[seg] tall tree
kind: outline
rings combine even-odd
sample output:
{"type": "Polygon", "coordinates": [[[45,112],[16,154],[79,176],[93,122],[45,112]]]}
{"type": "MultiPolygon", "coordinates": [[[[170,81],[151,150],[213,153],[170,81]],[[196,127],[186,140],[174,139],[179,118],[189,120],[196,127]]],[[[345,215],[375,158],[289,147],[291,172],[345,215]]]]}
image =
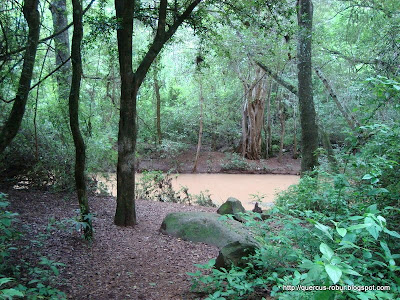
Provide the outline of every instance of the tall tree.
{"type": "Polygon", "coordinates": [[[199,124],[198,143],[196,153],[194,165],[192,171],[193,174],[197,171],[198,161],[199,159],[202,142],[203,130],[203,106],[204,102],[203,89],[203,81],[200,63],[203,61],[199,59],[201,57],[199,56],[197,60],[198,60],[197,65],[198,70],[197,71],[199,82],[199,109],[200,107],[199,124]]]}
{"type": "Polygon", "coordinates": [[[53,30],[55,34],[61,32],[54,37],[55,49],[55,61],[56,67],[61,66],[58,72],[55,74],[57,82],[58,92],[58,102],[61,112],[61,116],[63,119],[63,124],[67,124],[68,117],[68,113],[66,110],[66,104],[68,100],[71,81],[71,71],[70,50],[69,35],[68,30],[61,31],[68,26],[68,22],[66,4],[66,0],[53,0],[49,7],[52,15],[53,25],[53,30]]]}
{"type": "Polygon", "coordinates": [[[18,86],[18,88],[11,112],[0,133],[0,155],[10,143],[16,135],[20,127],[23,118],[30,89],[31,82],[36,55],[39,38],[40,26],[40,15],[38,9],[38,4],[39,0],[25,0],[23,8],[23,13],[29,28],[27,40],[26,49],[24,56],[24,61],[18,86]]]}
{"type": "Polygon", "coordinates": [[[158,59],[156,59],[154,64],[155,64],[154,68],[153,77],[153,84],[156,100],[156,123],[157,139],[157,143],[160,144],[162,143],[161,121],[161,104],[160,87],[159,78],[158,80],[159,72],[159,63],[158,59]]]}
{"type": "Polygon", "coordinates": [[[247,81],[242,78],[242,80],[245,90],[245,99],[242,114],[242,155],[250,159],[256,160],[260,159],[261,151],[261,143],[262,131],[264,124],[264,114],[265,102],[267,95],[267,83],[265,73],[261,68],[257,67],[255,71],[255,75],[253,81],[247,81]]]}
{"type": "Polygon", "coordinates": [[[304,172],[311,171],[318,163],[318,158],[316,152],[318,145],[318,130],[316,122],[316,114],[313,100],[311,51],[312,39],[312,29],[313,7],[311,0],[298,0],[297,4],[298,14],[298,27],[299,25],[297,52],[298,82],[298,92],[299,104],[301,127],[302,131],[301,138],[302,152],[301,169],[301,173],[304,174],[304,172]]]}
{"type": "Polygon", "coordinates": [[[120,69],[121,84],[120,119],[119,124],[118,145],[117,182],[117,206],[115,214],[114,223],[119,226],[131,226],[136,224],[135,197],[135,190],[134,186],[135,176],[135,153],[137,132],[136,119],[136,102],[139,89],[145,78],[151,65],[167,41],[171,38],[182,23],[189,18],[193,11],[202,0],[191,0],[180,15],[177,1],[175,1],[175,7],[168,9],[168,0],[161,0],[158,9],[158,21],[157,30],[154,39],[145,55],[141,61],[135,72],[133,72],[132,65],[132,48],[133,18],[135,11],[140,4],[133,0],[115,0],[116,16],[121,23],[117,31],[118,48],[120,69]],[[171,24],[167,24],[167,12],[172,12],[171,24]]]}
{"type": "Polygon", "coordinates": [[[76,151],[75,172],[75,179],[77,192],[81,215],[81,220],[86,223],[84,229],[85,239],[92,239],[92,227],[89,208],[86,188],[85,169],[85,163],[86,159],[85,150],[85,144],[80,131],[79,124],[79,102],[82,70],[81,47],[81,43],[83,36],[82,13],[81,0],[72,0],[73,10],[73,21],[74,27],[71,52],[72,66],[72,78],[69,99],[69,109],[70,125],[76,151]]]}

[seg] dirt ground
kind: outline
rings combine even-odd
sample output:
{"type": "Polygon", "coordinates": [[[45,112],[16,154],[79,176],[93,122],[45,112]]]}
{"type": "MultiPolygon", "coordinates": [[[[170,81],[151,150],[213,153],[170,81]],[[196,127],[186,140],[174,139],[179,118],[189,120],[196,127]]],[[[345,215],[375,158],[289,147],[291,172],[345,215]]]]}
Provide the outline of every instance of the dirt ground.
{"type": "Polygon", "coordinates": [[[94,196],[90,197],[90,206],[94,215],[95,238],[91,246],[82,240],[77,233],[71,233],[64,229],[58,229],[55,224],[51,230],[45,230],[51,218],[59,222],[76,215],[77,201],[74,196],[34,191],[5,190],[11,203],[9,210],[20,213],[19,229],[26,234],[20,242],[27,250],[15,254],[14,259],[33,261],[38,259],[33,253],[39,250],[43,256],[65,264],[57,280],[60,289],[66,293],[69,299],[132,299],[198,299],[200,295],[190,293],[190,279],[186,272],[195,272],[194,264],[204,263],[218,255],[218,248],[199,243],[194,243],[163,235],[159,231],[162,220],[168,213],[178,211],[215,211],[215,209],[177,204],[146,201],[137,201],[136,205],[137,209],[138,225],[133,228],[121,228],[112,224],[115,208],[115,198],[94,196]],[[42,246],[33,245],[29,240],[38,240],[47,234],[42,246]]]}

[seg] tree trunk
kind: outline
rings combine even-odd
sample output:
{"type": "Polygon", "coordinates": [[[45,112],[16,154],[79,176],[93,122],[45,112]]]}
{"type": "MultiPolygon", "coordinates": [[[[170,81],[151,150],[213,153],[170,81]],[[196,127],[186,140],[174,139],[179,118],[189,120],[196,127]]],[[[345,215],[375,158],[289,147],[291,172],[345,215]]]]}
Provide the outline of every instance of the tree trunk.
{"type": "Polygon", "coordinates": [[[156,121],[157,139],[157,143],[160,144],[162,143],[161,121],[161,112],[160,108],[161,104],[160,89],[160,85],[158,79],[158,65],[156,61],[154,71],[154,88],[156,99],[156,121]]]}
{"type": "Polygon", "coordinates": [[[16,135],[20,127],[24,113],[30,89],[31,82],[36,55],[39,38],[40,24],[40,17],[38,9],[38,0],[25,0],[23,8],[23,14],[28,24],[29,30],[27,41],[26,50],[24,56],[24,61],[18,86],[18,90],[9,117],[5,123],[0,133],[0,155],[10,143],[16,135]]]}
{"type": "Polygon", "coordinates": [[[199,73],[199,86],[200,90],[199,103],[200,108],[199,127],[198,142],[195,160],[193,168],[192,173],[195,173],[197,170],[198,161],[200,153],[201,145],[202,141],[203,127],[203,102],[204,104],[203,92],[202,75],[200,71],[199,73]]]}
{"type": "Polygon", "coordinates": [[[267,119],[266,126],[264,126],[265,140],[266,149],[265,153],[265,157],[267,160],[270,156],[270,154],[272,149],[272,145],[271,124],[271,99],[272,81],[272,77],[268,88],[267,103],[267,119]]]}
{"type": "Polygon", "coordinates": [[[72,0],[73,10],[73,18],[74,28],[72,42],[72,48],[71,52],[72,66],[73,71],[72,76],[71,88],[69,98],[69,109],[70,125],[76,151],[75,172],[75,179],[81,215],[81,221],[86,223],[84,230],[85,239],[91,239],[93,233],[91,221],[86,188],[85,167],[86,156],[85,155],[85,144],[80,131],[79,124],[79,101],[82,70],[81,49],[81,42],[83,37],[82,14],[82,8],[80,0],[72,0]]]}
{"type": "Polygon", "coordinates": [[[117,187],[117,206],[114,219],[114,223],[119,226],[131,226],[136,224],[135,197],[135,154],[137,130],[136,116],[136,102],[139,89],[149,70],[149,69],[167,41],[173,36],[178,28],[191,14],[194,9],[202,0],[194,0],[190,2],[182,14],[178,16],[174,19],[174,23],[169,25],[167,31],[167,12],[168,0],[160,0],[157,31],[153,41],[134,74],[132,68],[132,48],[133,18],[135,5],[135,1],[131,0],[115,0],[116,17],[122,23],[117,30],[117,34],[121,84],[120,119],[119,123],[118,144],[117,187]]]}
{"type": "Polygon", "coordinates": [[[134,76],[132,66],[132,48],[133,18],[135,1],[125,0],[115,0],[116,17],[121,20],[121,25],[117,30],[118,47],[121,83],[120,116],[119,124],[118,143],[117,183],[117,206],[114,219],[114,223],[119,226],[131,226],[136,224],[135,197],[135,165],[136,127],[136,99],[138,88],[134,76]]]}
{"type": "Polygon", "coordinates": [[[285,118],[286,120],[285,105],[283,99],[283,94],[282,97],[278,97],[279,105],[278,103],[279,118],[281,127],[280,146],[278,158],[278,162],[281,163],[282,161],[284,145],[285,127],[285,118]]]}
{"type": "MultiPolygon", "coordinates": [[[[66,108],[69,95],[69,91],[71,83],[71,71],[70,50],[68,29],[54,37],[55,49],[55,61],[56,67],[63,65],[55,74],[58,90],[58,103],[63,121],[61,125],[64,128],[68,123],[68,112],[66,108]]],[[[54,33],[59,32],[68,26],[67,12],[66,7],[66,0],[54,0],[49,6],[52,16],[54,33]]],[[[62,140],[65,141],[63,129],[60,133],[62,136],[62,140]]]]}
{"type": "Polygon", "coordinates": [[[318,159],[316,151],[318,147],[318,130],[316,122],[316,116],[313,98],[311,53],[312,31],[312,19],[313,9],[311,0],[298,0],[298,23],[299,27],[297,53],[298,65],[298,90],[300,117],[302,133],[301,138],[302,150],[301,173],[303,174],[308,171],[312,171],[318,163],[318,159]]]}
{"type": "Polygon", "coordinates": [[[293,153],[292,157],[293,159],[297,159],[298,158],[297,141],[297,111],[296,100],[294,100],[293,103],[293,120],[294,124],[293,131],[294,131],[293,136],[293,153]]]}
{"type": "Polygon", "coordinates": [[[249,159],[256,160],[260,159],[261,153],[261,144],[262,132],[264,121],[264,113],[267,90],[266,81],[263,77],[266,75],[259,67],[256,72],[255,81],[251,84],[245,83],[245,89],[246,99],[243,107],[242,124],[242,154],[249,159]]]}

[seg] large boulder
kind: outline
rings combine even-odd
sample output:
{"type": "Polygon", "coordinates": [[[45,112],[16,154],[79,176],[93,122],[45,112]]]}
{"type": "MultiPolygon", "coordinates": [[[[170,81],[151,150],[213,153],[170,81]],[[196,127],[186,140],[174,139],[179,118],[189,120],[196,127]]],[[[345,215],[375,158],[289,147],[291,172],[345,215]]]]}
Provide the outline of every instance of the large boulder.
{"type": "Polygon", "coordinates": [[[254,243],[245,243],[237,241],[225,246],[221,249],[218,256],[216,260],[215,267],[218,268],[223,268],[227,269],[233,266],[233,265],[241,267],[245,267],[247,261],[242,258],[254,254],[257,247],[254,243]]]}
{"type": "Polygon", "coordinates": [[[231,243],[238,241],[245,243],[254,244],[256,243],[249,232],[244,226],[244,225],[236,221],[227,219],[222,219],[220,215],[214,213],[198,212],[179,212],[177,213],[171,213],[166,216],[162,223],[160,230],[163,233],[194,242],[201,242],[221,248],[231,243]]]}

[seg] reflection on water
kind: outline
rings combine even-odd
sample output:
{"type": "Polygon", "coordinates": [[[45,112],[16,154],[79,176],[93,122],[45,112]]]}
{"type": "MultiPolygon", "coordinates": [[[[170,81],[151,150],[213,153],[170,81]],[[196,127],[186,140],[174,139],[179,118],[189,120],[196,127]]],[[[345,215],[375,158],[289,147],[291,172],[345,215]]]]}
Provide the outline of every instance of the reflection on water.
{"type": "MultiPolygon", "coordinates": [[[[291,175],[255,174],[179,174],[176,179],[173,174],[173,186],[177,192],[182,186],[186,186],[189,190],[189,194],[198,194],[202,191],[208,190],[211,195],[211,199],[218,205],[224,203],[228,197],[234,197],[240,200],[246,209],[250,209],[254,208],[255,198],[250,195],[253,194],[264,195],[263,206],[267,207],[273,202],[275,193],[286,189],[291,185],[299,182],[299,176],[291,175]]],[[[106,186],[108,191],[114,196],[116,196],[116,174],[109,174],[107,180],[102,176],[97,176],[97,180],[101,182],[106,186]]],[[[136,174],[136,181],[140,180],[141,174],[136,174]]]]}

